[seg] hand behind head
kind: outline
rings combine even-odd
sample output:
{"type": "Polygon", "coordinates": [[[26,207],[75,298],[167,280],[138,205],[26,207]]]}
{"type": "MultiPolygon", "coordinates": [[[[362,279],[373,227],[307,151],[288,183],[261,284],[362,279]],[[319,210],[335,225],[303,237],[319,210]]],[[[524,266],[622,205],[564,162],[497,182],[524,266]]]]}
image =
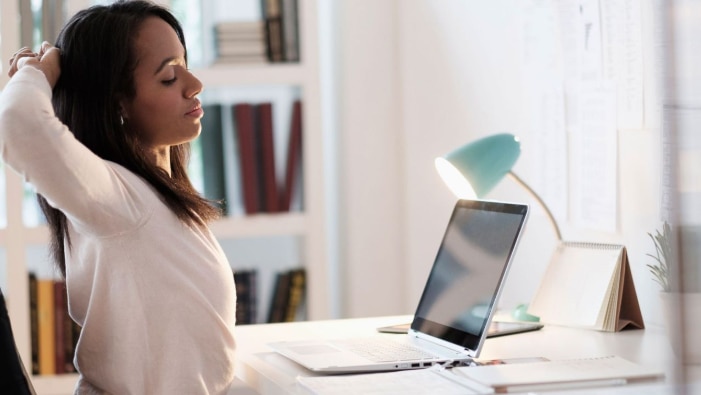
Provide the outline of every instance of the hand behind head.
{"type": "Polygon", "coordinates": [[[7,74],[11,77],[20,69],[28,65],[36,68],[43,72],[52,88],[54,87],[60,75],[60,52],[58,48],[54,47],[46,41],[42,43],[39,53],[34,53],[26,47],[19,50],[10,60],[11,66],[7,74]]]}

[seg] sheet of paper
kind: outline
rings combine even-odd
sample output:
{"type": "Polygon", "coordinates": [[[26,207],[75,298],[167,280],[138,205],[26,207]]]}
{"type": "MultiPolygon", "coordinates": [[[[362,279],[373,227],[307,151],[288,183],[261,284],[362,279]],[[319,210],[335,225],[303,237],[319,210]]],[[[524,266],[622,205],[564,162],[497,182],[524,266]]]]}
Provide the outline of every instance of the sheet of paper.
{"type": "Polygon", "coordinates": [[[602,61],[601,26],[598,0],[564,0],[556,2],[561,42],[564,78],[568,81],[593,81],[603,78],[602,61]]]}
{"type": "Polygon", "coordinates": [[[563,325],[590,328],[595,328],[601,313],[608,306],[610,284],[618,267],[617,263],[620,257],[621,249],[603,248],[589,248],[577,247],[561,244],[555,252],[542,279],[539,287],[529,308],[529,313],[539,316],[542,322],[563,325]]]}
{"type": "Polygon", "coordinates": [[[608,0],[601,2],[601,15],[603,51],[603,79],[613,81],[616,85],[617,119],[617,125],[619,129],[641,129],[643,125],[643,71],[644,63],[642,45],[642,17],[641,2],[637,0],[608,0]]]}
{"type": "Polygon", "coordinates": [[[428,368],[424,369],[385,373],[374,373],[354,375],[305,377],[301,376],[297,378],[298,384],[304,389],[313,394],[332,395],[354,395],[359,394],[370,395],[377,394],[388,395],[423,394],[430,395],[434,394],[449,395],[484,394],[494,393],[493,389],[452,373],[443,369],[428,368]]]}
{"type": "Polygon", "coordinates": [[[529,152],[532,159],[532,170],[528,183],[539,194],[558,221],[566,220],[567,214],[568,191],[567,178],[567,144],[565,118],[564,80],[561,59],[557,12],[554,2],[549,1],[531,0],[522,2],[524,39],[523,46],[523,74],[524,87],[523,92],[524,113],[528,118],[525,125],[533,139],[529,152]]]}
{"type": "Polygon", "coordinates": [[[615,93],[613,86],[603,83],[593,83],[581,86],[579,105],[581,123],[573,135],[571,166],[573,201],[573,221],[578,227],[614,233],[617,229],[617,190],[618,156],[615,93]]]}
{"type": "Polygon", "coordinates": [[[578,48],[581,54],[581,69],[580,80],[585,81],[598,80],[603,77],[603,73],[601,27],[600,12],[598,0],[580,0],[579,5],[579,22],[582,29],[579,37],[578,48]]]}
{"type": "Polygon", "coordinates": [[[556,360],[545,362],[537,362],[528,364],[483,366],[453,369],[455,373],[472,379],[479,382],[493,386],[497,389],[515,387],[521,385],[531,385],[555,383],[572,383],[586,381],[622,379],[657,379],[664,376],[663,372],[658,369],[640,365],[621,357],[612,355],[592,358],[564,360],[556,360]]]}
{"type": "Polygon", "coordinates": [[[537,88],[533,89],[533,100],[530,105],[532,113],[539,115],[538,119],[533,121],[533,148],[537,149],[539,153],[534,153],[534,172],[528,181],[531,186],[545,202],[555,218],[558,222],[567,220],[568,206],[568,158],[567,137],[565,125],[564,102],[564,92],[561,84],[542,84],[537,88]]]}
{"type": "MultiPolygon", "coordinates": [[[[561,42],[564,82],[565,118],[564,122],[568,137],[566,152],[568,156],[567,170],[569,198],[569,219],[575,226],[599,229],[612,227],[610,222],[605,222],[609,217],[616,218],[615,201],[611,212],[611,191],[615,192],[615,178],[602,180],[593,175],[601,169],[592,163],[592,157],[602,152],[607,153],[616,148],[597,145],[611,140],[605,134],[611,134],[615,145],[616,117],[615,86],[604,82],[603,61],[599,2],[594,0],[564,0],[557,3],[559,34],[561,42]],[[600,128],[606,124],[605,132],[600,128]]],[[[608,166],[608,161],[600,166],[608,166]]]]}

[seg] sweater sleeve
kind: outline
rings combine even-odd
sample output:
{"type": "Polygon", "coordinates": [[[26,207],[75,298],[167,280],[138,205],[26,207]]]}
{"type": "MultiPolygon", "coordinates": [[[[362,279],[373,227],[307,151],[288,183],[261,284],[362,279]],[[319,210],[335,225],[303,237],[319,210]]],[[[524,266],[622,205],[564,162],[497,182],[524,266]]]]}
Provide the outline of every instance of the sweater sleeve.
{"type": "Polygon", "coordinates": [[[36,188],[52,206],[62,211],[80,229],[93,231],[104,237],[138,224],[144,215],[144,203],[137,191],[129,189],[120,174],[110,164],[93,153],[75,138],[68,128],[56,117],[51,102],[51,88],[43,73],[34,67],[27,66],[19,70],[10,80],[0,96],[0,153],[2,160],[36,188]]]}

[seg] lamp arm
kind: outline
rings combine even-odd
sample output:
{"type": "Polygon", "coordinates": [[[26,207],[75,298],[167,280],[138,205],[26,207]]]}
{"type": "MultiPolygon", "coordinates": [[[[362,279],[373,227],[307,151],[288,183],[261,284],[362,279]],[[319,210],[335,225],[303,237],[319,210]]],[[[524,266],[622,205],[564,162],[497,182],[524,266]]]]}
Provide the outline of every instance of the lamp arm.
{"type": "Polygon", "coordinates": [[[512,171],[507,172],[512,178],[532,195],[545,211],[547,215],[549,220],[555,231],[557,237],[559,241],[562,241],[561,233],[556,221],[552,213],[548,207],[539,195],[531,188],[519,177],[512,171]]]}

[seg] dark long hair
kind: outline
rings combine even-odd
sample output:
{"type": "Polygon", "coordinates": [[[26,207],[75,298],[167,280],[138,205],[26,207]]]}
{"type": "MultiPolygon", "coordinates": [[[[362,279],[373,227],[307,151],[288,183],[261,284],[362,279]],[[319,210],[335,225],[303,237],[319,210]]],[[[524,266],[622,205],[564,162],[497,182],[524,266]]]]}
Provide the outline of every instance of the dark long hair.
{"type": "MultiPolygon", "coordinates": [[[[179,23],[167,9],[147,1],[139,0],[120,0],[108,6],[94,6],[79,12],[64,26],[57,39],[56,45],[60,50],[61,75],[53,90],[52,102],[57,116],[85,146],[101,158],[120,164],[149,182],[160,194],[164,202],[177,216],[180,220],[190,226],[198,226],[221,216],[220,210],[196,191],[187,177],[187,164],[190,152],[190,143],[170,147],[171,167],[171,176],[150,161],[140,143],[138,131],[129,128],[128,123],[122,124],[120,117],[120,100],[132,100],[136,94],[133,75],[136,65],[135,38],[143,22],[150,17],[157,17],[168,23],[175,31],[182,45],[186,48],[183,31],[179,23]]],[[[38,195],[39,204],[47,219],[51,232],[51,254],[61,273],[65,276],[65,245],[69,250],[71,246],[65,214],[48,204],[44,196],[38,195]]]]}

